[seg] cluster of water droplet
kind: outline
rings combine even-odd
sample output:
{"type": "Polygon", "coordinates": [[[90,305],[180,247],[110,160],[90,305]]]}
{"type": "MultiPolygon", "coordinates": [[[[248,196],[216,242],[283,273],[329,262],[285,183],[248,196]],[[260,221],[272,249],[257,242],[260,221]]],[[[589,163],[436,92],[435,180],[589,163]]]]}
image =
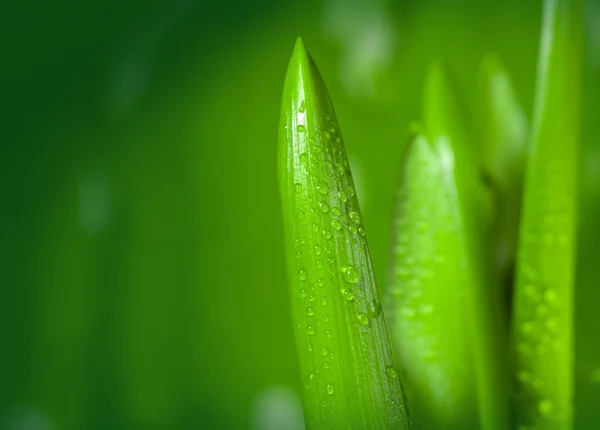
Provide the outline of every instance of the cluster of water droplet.
{"type": "Polygon", "coordinates": [[[565,363],[564,354],[570,354],[569,334],[571,313],[569,302],[573,279],[573,264],[568,264],[573,254],[573,224],[574,216],[573,183],[569,182],[561,164],[549,163],[541,172],[544,186],[531,190],[533,197],[530,201],[535,203],[526,208],[528,222],[524,223],[522,250],[519,256],[516,296],[514,336],[516,341],[518,392],[522,404],[530,406],[525,423],[533,423],[556,419],[566,415],[563,406],[553,401],[547,387],[556,386],[555,379],[561,378],[566,369],[560,367],[560,363],[565,363]]]}
{"type": "MultiPolygon", "coordinates": [[[[370,274],[370,264],[363,225],[345,151],[336,121],[329,115],[321,119],[320,129],[314,131],[314,125],[306,112],[304,102],[300,102],[291,139],[292,152],[299,155],[288,174],[293,178],[294,203],[295,215],[292,230],[298,288],[291,293],[299,295],[302,310],[296,319],[300,339],[307,339],[306,347],[300,354],[310,355],[311,368],[306,379],[305,389],[311,390],[311,396],[324,405],[340,396],[341,387],[329,375],[338,374],[345,358],[343,353],[354,354],[351,348],[337,346],[346,344],[355,336],[370,336],[371,342],[374,334],[362,331],[373,329],[372,321],[380,317],[381,309],[374,281],[370,274]]],[[[391,380],[396,379],[396,372],[392,365],[394,358],[390,355],[377,362],[389,363],[389,369],[383,368],[383,373],[391,380]]]]}

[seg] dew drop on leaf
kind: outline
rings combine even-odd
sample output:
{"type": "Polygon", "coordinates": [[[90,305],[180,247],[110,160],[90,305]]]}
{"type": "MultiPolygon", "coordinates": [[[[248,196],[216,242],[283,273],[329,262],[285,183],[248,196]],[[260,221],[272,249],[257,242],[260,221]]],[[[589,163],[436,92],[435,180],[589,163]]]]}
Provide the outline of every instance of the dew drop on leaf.
{"type": "Polygon", "coordinates": [[[395,367],[393,366],[389,366],[386,371],[389,378],[393,379],[397,377],[397,372],[395,367]]]}
{"type": "Polygon", "coordinates": [[[312,316],[311,317],[315,315],[315,311],[314,308],[310,307],[309,308],[308,306],[307,311],[308,316],[312,316]]]}
{"type": "Polygon", "coordinates": [[[339,220],[334,219],[334,220],[331,221],[331,226],[334,230],[339,231],[341,228],[341,224],[339,220]]]}
{"type": "Polygon", "coordinates": [[[345,281],[353,284],[358,282],[359,280],[359,273],[355,266],[350,265],[345,267],[342,270],[343,276],[345,281]]]}
{"type": "Polygon", "coordinates": [[[329,205],[327,203],[323,202],[319,202],[319,209],[320,209],[322,213],[328,213],[330,209],[329,205]]]}
{"type": "Polygon", "coordinates": [[[366,325],[369,323],[369,319],[366,315],[362,314],[358,314],[358,320],[361,325],[366,325]]]}
{"type": "Polygon", "coordinates": [[[305,386],[307,389],[311,387],[313,382],[314,376],[313,374],[309,374],[306,378],[305,382],[305,386]]]}
{"type": "Polygon", "coordinates": [[[369,303],[369,316],[373,318],[375,318],[379,316],[381,312],[381,307],[380,303],[376,300],[371,300],[369,303]]]}
{"type": "Polygon", "coordinates": [[[327,194],[329,190],[327,184],[324,182],[318,182],[316,186],[317,192],[318,192],[322,195],[326,195],[327,194]]]}
{"type": "Polygon", "coordinates": [[[307,333],[310,335],[314,335],[315,333],[315,328],[312,326],[310,324],[307,328],[307,333]]]}
{"type": "Polygon", "coordinates": [[[298,278],[300,281],[304,281],[307,279],[308,273],[307,275],[307,270],[303,268],[301,268],[298,272],[298,278]]]}
{"type": "Polygon", "coordinates": [[[301,133],[305,132],[306,128],[304,125],[300,124],[297,127],[298,132],[302,132],[301,133]]]}
{"type": "Polygon", "coordinates": [[[354,294],[351,288],[342,287],[341,289],[341,293],[343,298],[348,301],[350,301],[354,299],[354,294]]]}
{"type": "Polygon", "coordinates": [[[541,415],[545,416],[549,416],[552,412],[553,408],[551,401],[547,400],[543,400],[538,403],[538,409],[541,415]]]}
{"type": "Polygon", "coordinates": [[[350,212],[349,215],[350,220],[354,223],[356,224],[360,224],[361,220],[360,215],[359,216],[358,212],[350,212]]]}
{"type": "Polygon", "coordinates": [[[333,384],[328,384],[326,388],[327,392],[329,395],[333,395],[335,391],[335,388],[333,384]]]}

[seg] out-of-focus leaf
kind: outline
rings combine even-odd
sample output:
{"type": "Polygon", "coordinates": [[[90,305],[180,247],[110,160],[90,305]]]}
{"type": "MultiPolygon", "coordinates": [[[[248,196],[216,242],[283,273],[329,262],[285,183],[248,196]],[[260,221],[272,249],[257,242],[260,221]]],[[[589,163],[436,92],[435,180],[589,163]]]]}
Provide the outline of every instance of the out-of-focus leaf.
{"type": "Polygon", "coordinates": [[[404,161],[402,178],[398,190],[392,249],[391,273],[387,306],[396,353],[402,363],[410,415],[415,428],[469,428],[499,429],[507,426],[507,407],[502,383],[501,356],[502,334],[494,305],[495,285],[490,270],[484,235],[489,231],[490,195],[479,179],[478,152],[470,143],[463,114],[453,85],[442,64],[433,64],[426,82],[424,109],[427,137],[418,134],[409,146],[404,161]]]}
{"type": "Polygon", "coordinates": [[[527,429],[572,429],[573,406],[573,310],[576,210],[576,183],[577,173],[581,53],[582,11],[581,0],[548,0],[545,5],[538,70],[535,110],[533,118],[530,155],[526,173],[523,208],[518,250],[512,334],[516,358],[517,391],[516,396],[517,424],[527,429]]]}
{"type": "Polygon", "coordinates": [[[483,61],[479,72],[478,93],[478,103],[476,119],[478,144],[481,145],[483,167],[493,188],[495,212],[493,218],[493,228],[495,255],[498,273],[503,284],[512,285],[512,269],[515,257],[518,232],[518,225],[521,208],[523,174],[525,166],[527,151],[528,126],[524,111],[517,99],[509,75],[496,57],[488,56],[483,61]]]}
{"type": "Polygon", "coordinates": [[[306,426],[312,429],[408,428],[397,372],[382,309],[351,174],[335,113],[321,76],[299,38],[289,64],[283,95],[279,136],[279,176],[292,313],[301,375],[306,426]]]}
{"type": "Polygon", "coordinates": [[[390,278],[386,303],[386,312],[397,357],[402,366],[402,376],[413,429],[473,429],[478,427],[477,397],[473,395],[477,390],[473,369],[474,359],[472,352],[468,301],[470,276],[464,265],[467,258],[463,231],[460,225],[460,211],[452,168],[453,152],[447,141],[440,141],[433,146],[423,134],[416,134],[408,144],[404,158],[400,184],[398,188],[390,278]]]}

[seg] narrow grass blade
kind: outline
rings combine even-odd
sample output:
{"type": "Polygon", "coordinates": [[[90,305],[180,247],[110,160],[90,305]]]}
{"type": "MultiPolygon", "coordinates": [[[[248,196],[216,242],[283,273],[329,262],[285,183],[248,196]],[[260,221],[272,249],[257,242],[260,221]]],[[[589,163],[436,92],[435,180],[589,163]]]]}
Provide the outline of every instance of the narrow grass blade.
{"type": "Polygon", "coordinates": [[[390,284],[387,305],[396,354],[402,364],[411,415],[415,428],[500,429],[507,425],[507,407],[502,382],[502,336],[493,300],[496,288],[490,274],[485,235],[489,230],[490,197],[479,179],[478,153],[469,143],[468,135],[454,88],[443,66],[435,63],[429,73],[426,83],[424,110],[427,136],[417,136],[409,146],[398,191],[392,253],[390,284]]]}
{"type": "Polygon", "coordinates": [[[311,429],[408,428],[399,381],[376,283],[349,166],[336,117],[322,78],[299,38],[289,64],[283,95],[279,136],[279,176],[292,313],[303,391],[306,426],[311,429]]]}
{"type": "Polygon", "coordinates": [[[479,72],[478,93],[478,104],[476,122],[478,131],[477,136],[482,149],[482,158],[484,170],[494,190],[495,209],[493,230],[496,266],[503,285],[512,287],[513,275],[513,268],[515,257],[522,195],[523,177],[527,153],[528,126],[524,111],[517,99],[508,74],[497,58],[489,55],[483,61],[479,72]]]}
{"type": "Polygon", "coordinates": [[[527,429],[571,429],[573,410],[573,310],[576,210],[576,191],[581,54],[582,10],[581,0],[550,0],[545,3],[531,141],[531,149],[526,176],[522,219],[519,240],[512,334],[516,354],[517,404],[517,424],[527,429]]]}

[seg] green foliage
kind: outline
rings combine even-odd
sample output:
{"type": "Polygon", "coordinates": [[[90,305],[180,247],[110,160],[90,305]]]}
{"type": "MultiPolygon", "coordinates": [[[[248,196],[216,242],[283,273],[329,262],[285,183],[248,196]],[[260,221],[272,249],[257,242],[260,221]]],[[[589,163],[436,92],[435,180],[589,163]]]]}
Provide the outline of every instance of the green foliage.
{"type": "Polygon", "coordinates": [[[581,2],[577,0],[546,1],[538,67],[537,88],[531,138],[531,149],[526,176],[518,253],[512,333],[516,362],[517,395],[516,399],[517,423],[524,428],[541,429],[571,429],[573,416],[573,310],[577,201],[579,105],[582,42],[581,37],[581,2]]]}
{"type": "Polygon", "coordinates": [[[340,130],[325,86],[315,65],[305,49],[302,40],[298,39],[288,67],[283,96],[279,137],[279,180],[283,210],[287,262],[293,322],[303,391],[305,422],[310,429],[328,429],[336,427],[347,429],[380,428],[408,429],[399,381],[370,257],[353,181],[340,130]]]}
{"type": "Polygon", "coordinates": [[[406,396],[410,428],[421,429],[547,429],[568,430],[572,428],[573,404],[573,311],[580,68],[581,60],[581,4],[576,0],[548,0],[545,6],[533,121],[531,131],[504,66],[494,57],[485,57],[479,73],[475,119],[471,125],[457,84],[442,62],[433,63],[425,80],[422,125],[414,125],[402,158],[392,229],[389,272],[384,319],[351,175],[336,117],[321,77],[299,39],[290,62],[283,95],[279,143],[279,174],[292,309],[301,374],[306,383],[302,394],[308,428],[407,428],[399,381],[406,396]],[[395,364],[388,339],[386,319],[389,324],[395,364]]]}

